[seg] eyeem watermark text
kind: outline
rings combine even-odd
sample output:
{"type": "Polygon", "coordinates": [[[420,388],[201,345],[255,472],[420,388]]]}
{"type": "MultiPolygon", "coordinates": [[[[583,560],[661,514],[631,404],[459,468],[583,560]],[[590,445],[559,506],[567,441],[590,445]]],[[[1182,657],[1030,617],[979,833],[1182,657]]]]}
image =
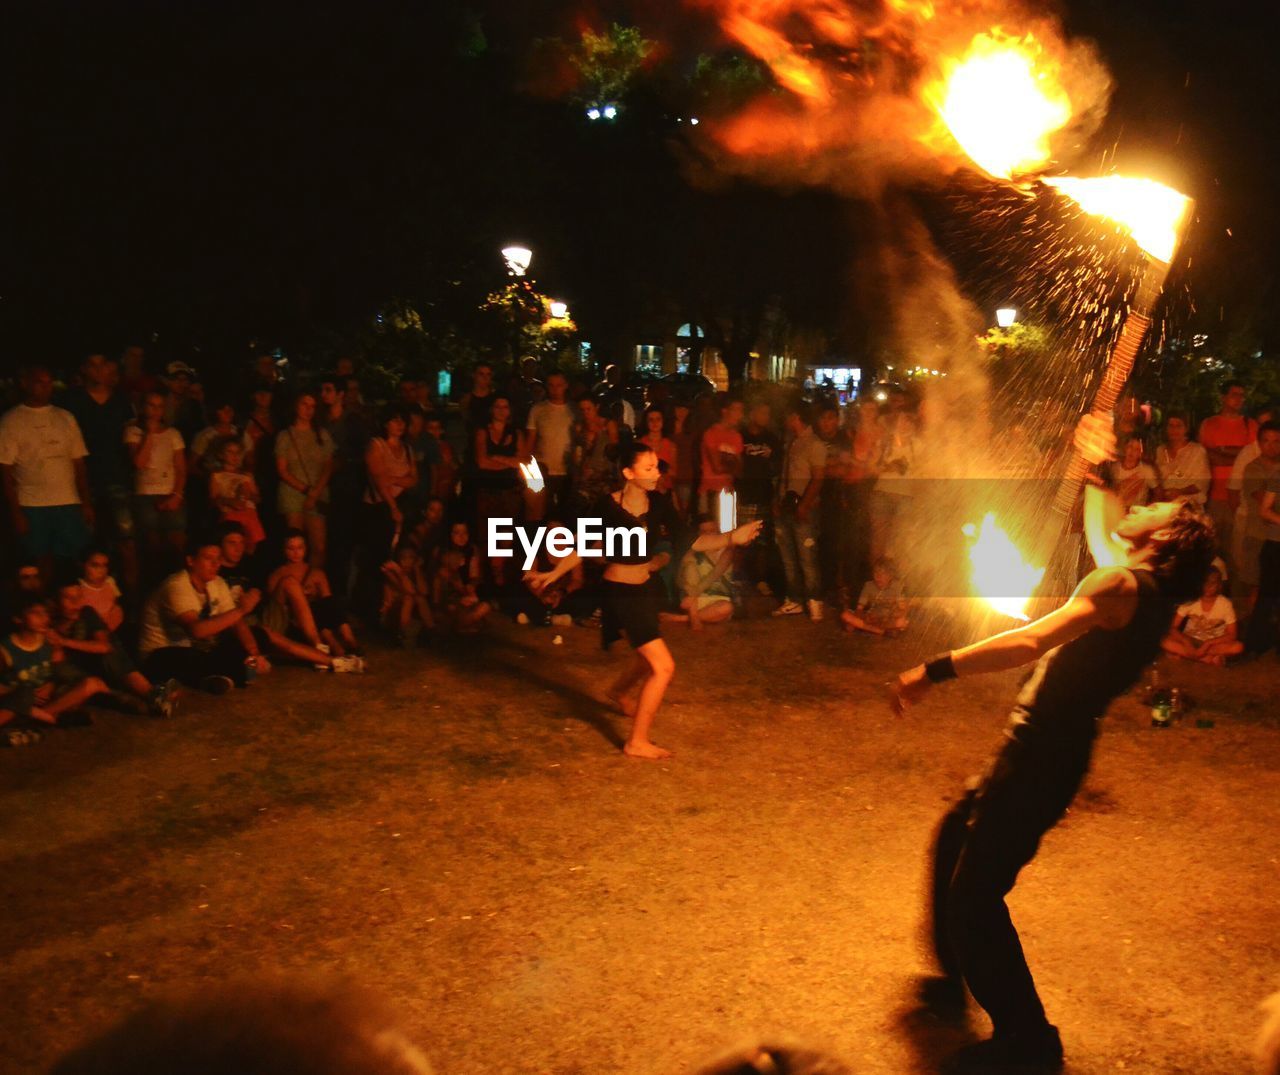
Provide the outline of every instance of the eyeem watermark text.
{"type": "Polygon", "coordinates": [[[535,566],[539,550],[544,546],[551,556],[561,558],[575,552],[584,558],[647,557],[647,531],[642,527],[605,527],[602,518],[579,518],[574,531],[562,526],[533,528],[514,525],[513,517],[491,517],[487,524],[487,557],[512,558],[517,555],[516,542],[524,551],[523,570],[528,571],[535,566]]]}

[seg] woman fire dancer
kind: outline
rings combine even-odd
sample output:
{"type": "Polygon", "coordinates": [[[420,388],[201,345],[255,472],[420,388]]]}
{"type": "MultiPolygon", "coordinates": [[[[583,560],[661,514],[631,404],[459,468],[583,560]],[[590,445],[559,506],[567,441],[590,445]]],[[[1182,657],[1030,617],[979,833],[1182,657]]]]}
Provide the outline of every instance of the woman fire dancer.
{"type": "MultiPolygon", "coordinates": [[[[649,759],[670,758],[671,752],[651,742],[649,731],[676,666],[659,630],[659,614],[664,592],[653,574],[667,563],[667,554],[653,557],[637,554],[607,557],[603,591],[604,617],[602,640],[606,648],[624,633],[637,655],[607,693],[634,722],[623,750],[628,756],[649,759]]],[[[620,459],[624,488],[601,497],[597,510],[605,529],[642,527],[650,537],[675,535],[679,523],[668,498],[652,495],[660,479],[658,455],[647,444],[634,442],[621,448],[620,459]]],[[[763,524],[757,520],[727,533],[698,535],[691,546],[694,551],[708,552],[751,542],[763,524]]],[[[525,577],[534,593],[540,592],[582,561],[576,551],[546,572],[529,572],[525,577]]]]}

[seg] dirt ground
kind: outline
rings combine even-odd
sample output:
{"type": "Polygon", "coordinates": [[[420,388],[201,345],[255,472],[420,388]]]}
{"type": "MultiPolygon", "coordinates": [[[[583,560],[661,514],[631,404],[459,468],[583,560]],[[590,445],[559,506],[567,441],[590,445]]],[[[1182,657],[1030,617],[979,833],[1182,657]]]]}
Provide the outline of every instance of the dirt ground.
{"type": "MultiPolygon", "coordinates": [[[[388,996],[441,1075],[505,1071],[669,1075],[752,1037],[784,1035],[833,1050],[865,1075],[936,1071],[941,1056],[988,1029],[980,1013],[967,1034],[913,1013],[913,978],[930,968],[920,934],[927,845],[940,811],[996,746],[1016,681],[1013,675],[949,685],[902,722],[880,702],[881,683],[921,655],[922,640],[854,640],[801,620],[738,622],[700,636],[668,631],[679,669],[654,735],[678,754],[666,764],[627,761],[617,749],[623,727],[595,698],[623,656],[601,654],[596,633],[503,627],[448,651],[375,653],[371,676],[331,677],[290,669],[222,700],[202,698],[169,724],[104,713],[95,728],[54,734],[38,746],[1,753],[0,1070],[32,1071],[151,995],[255,973],[350,976],[388,996]]],[[[1134,698],[1113,707],[1084,794],[1023,877],[1010,902],[1051,1017],[1062,1028],[1070,1072],[1247,1073],[1261,998],[1279,988],[1280,666],[1271,658],[1236,670],[1180,670],[1202,707],[1173,730],[1155,730],[1134,698]]]]}

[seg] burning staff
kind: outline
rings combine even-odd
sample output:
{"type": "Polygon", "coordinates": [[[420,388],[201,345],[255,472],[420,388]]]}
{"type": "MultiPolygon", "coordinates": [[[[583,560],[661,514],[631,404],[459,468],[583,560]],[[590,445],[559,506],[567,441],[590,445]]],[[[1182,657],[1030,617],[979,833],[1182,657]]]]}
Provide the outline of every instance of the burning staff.
{"type": "MultiPolygon", "coordinates": [[[[1127,552],[1124,566],[1091,571],[1064,605],[1041,619],[931,660],[902,673],[891,686],[891,705],[900,716],[945,680],[1037,664],[1015,705],[1004,745],[983,781],[959,799],[940,824],[934,849],[932,937],[942,976],[927,983],[925,1001],[951,1013],[964,1009],[965,987],[993,1019],[994,1037],[964,1050],[963,1062],[977,1066],[1034,1065],[1057,1071],[1064,1058],[1060,1036],[1043,1009],[1004,900],[1022,868],[1033,858],[1042,838],[1067,811],[1087,772],[1098,722],[1114,698],[1128,689],[1159,652],[1178,603],[1199,594],[1216,549],[1211,525],[1182,502],[1132,508],[1114,531],[1127,552]]],[[[1108,427],[1083,423],[1076,448],[1091,465],[1113,456],[1114,437],[1108,427]]]]}

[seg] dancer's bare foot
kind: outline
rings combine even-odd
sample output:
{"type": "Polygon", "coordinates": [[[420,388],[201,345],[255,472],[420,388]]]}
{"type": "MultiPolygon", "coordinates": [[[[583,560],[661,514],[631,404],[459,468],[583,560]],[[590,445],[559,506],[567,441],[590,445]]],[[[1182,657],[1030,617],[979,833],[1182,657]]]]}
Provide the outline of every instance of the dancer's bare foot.
{"type": "Polygon", "coordinates": [[[624,746],[623,751],[627,756],[651,760],[660,760],[672,757],[672,752],[658,746],[647,740],[637,742],[628,741],[624,746]]]}

